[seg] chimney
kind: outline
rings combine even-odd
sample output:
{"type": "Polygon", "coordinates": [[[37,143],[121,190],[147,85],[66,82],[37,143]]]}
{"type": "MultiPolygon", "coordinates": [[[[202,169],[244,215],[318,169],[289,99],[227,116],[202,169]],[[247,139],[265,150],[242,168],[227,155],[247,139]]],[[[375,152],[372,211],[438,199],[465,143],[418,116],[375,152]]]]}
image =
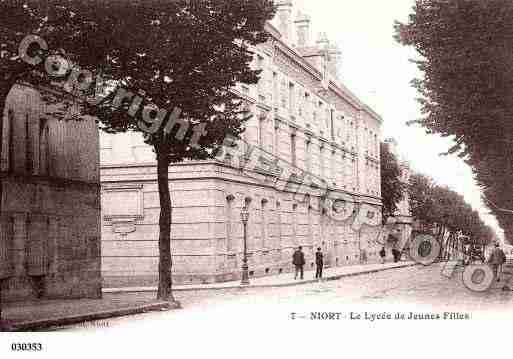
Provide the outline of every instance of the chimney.
{"type": "Polygon", "coordinates": [[[329,52],[329,72],[335,76],[335,78],[339,78],[339,61],[341,57],[341,52],[338,47],[338,45],[334,44],[336,45],[331,46],[329,52]]]}
{"type": "Polygon", "coordinates": [[[279,29],[282,36],[286,43],[292,41],[291,34],[292,12],[293,5],[291,0],[282,0],[277,2],[277,13],[279,21],[279,29]]]}
{"type": "Polygon", "coordinates": [[[301,48],[302,47],[306,47],[310,45],[310,17],[300,12],[298,12],[297,18],[295,22],[296,27],[297,39],[297,46],[301,48]]]}
{"type": "Polygon", "coordinates": [[[329,42],[330,43],[326,33],[324,32],[322,32],[318,34],[317,46],[320,51],[324,50],[329,46],[329,42]]]}
{"type": "Polygon", "coordinates": [[[327,67],[330,74],[338,78],[339,74],[338,63],[340,59],[341,52],[336,44],[331,44],[326,33],[322,32],[323,33],[319,33],[318,39],[316,43],[318,50],[322,57],[325,57],[327,54],[327,67]]]}

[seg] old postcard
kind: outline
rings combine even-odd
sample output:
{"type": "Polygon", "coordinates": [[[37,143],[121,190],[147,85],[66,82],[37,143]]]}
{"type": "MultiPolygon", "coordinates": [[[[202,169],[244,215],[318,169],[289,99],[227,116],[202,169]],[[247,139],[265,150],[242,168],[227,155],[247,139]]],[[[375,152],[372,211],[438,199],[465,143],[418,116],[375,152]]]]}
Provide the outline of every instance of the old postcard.
{"type": "Polygon", "coordinates": [[[85,358],[151,356],[184,358],[215,357],[431,357],[436,354],[478,357],[507,354],[513,288],[513,1],[501,0],[0,0],[0,357],[85,358]]]}

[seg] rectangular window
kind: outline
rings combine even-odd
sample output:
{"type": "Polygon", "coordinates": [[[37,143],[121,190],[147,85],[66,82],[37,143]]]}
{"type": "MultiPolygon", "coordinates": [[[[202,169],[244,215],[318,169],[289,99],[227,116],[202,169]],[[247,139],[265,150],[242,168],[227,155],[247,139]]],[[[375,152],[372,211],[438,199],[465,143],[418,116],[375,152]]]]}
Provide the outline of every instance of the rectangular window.
{"type": "Polygon", "coordinates": [[[226,249],[228,253],[233,252],[234,248],[233,248],[232,227],[232,208],[233,200],[229,199],[227,200],[226,209],[226,249]]]}
{"type": "Polygon", "coordinates": [[[264,135],[264,126],[265,116],[264,118],[261,114],[257,120],[258,122],[258,146],[261,148],[265,149],[265,145],[264,140],[265,136],[264,135]]]}
{"type": "Polygon", "coordinates": [[[331,151],[330,162],[330,184],[336,182],[335,163],[335,151],[331,151]]]}
{"type": "Polygon", "coordinates": [[[322,147],[321,146],[319,151],[320,167],[320,175],[322,179],[325,179],[325,163],[324,152],[324,148],[322,147]]]}
{"type": "Polygon", "coordinates": [[[296,166],[296,136],[295,134],[291,134],[290,136],[291,146],[291,161],[293,166],[296,166]]]}
{"type": "Polygon", "coordinates": [[[311,140],[309,139],[308,138],[305,142],[305,156],[306,168],[307,172],[311,172],[311,157],[310,148],[311,140]]]}
{"type": "Polygon", "coordinates": [[[285,109],[288,108],[288,87],[286,79],[283,76],[281,83],[280,89],[281,107],[285,109]]]}
{"type": "Polygon", "coordinates": [[[279,81],[278,73],[274,72],[273,73],[272,78],[273,104],[274,107],[277,108],[279,103],[279,85],[278,81],[279,81]]]}
{"type": "Polygon", "coordinates": [[[279,125],[278,120],[275,120],[274,127],[274,152],[273,152],[275,156],[279,156],[279,135],[280,129],[279,125]]]}
{"type": "Polygon", "coordinates": [[[262,249],[266,249],[267,243],[267,205],[266,207],[267,201],[268,200],[264,199],[261,202],[261,247],[262,249]]]}
{"type": "Polygon", "coordinates": [[[295,98],[295,88],[293,83],[289,83],[289,97],[290,111],[293,115],[296,107],[295,98]]]}
{"type": "Polygon", "coordinates": [[[258,93],[260,100],[264,101],[265,102],[266,91],[265,90],[267,80],[266,79],[266,75],[264,65],[264,59],[261,55],[257,55],[257,69],[261,71],[260,75],[260,79],[258,83],[258,93]]]}
{"type": "Polygon", "coordinates": [[[298,116],[303,116],[303,115],[304,109],[303,111],[304,105],[303,90],[300,88],[298,88],[297,97],[297,102],[298,116]]]}
{"type": "Polygon", "coordinates": [[[310,126],[309,122],[311,121],[310,115],[311,116],[312,111],[310,101],[310,95],[307,93],[305,93],[304,100],[304,107],[306,122],[307,127],[311,127],[310,126]]]}

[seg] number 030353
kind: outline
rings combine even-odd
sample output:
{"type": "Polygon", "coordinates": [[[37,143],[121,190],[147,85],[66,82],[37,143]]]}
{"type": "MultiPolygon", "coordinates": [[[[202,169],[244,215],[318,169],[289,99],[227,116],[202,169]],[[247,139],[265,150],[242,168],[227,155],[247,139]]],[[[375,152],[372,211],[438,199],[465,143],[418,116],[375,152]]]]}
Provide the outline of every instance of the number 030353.
{"type": "Polygon", "coordinates": [[[41,343],[12,343],[11,346],[11,350],[14,351],[42,351],[43,347],[41,343]]]}

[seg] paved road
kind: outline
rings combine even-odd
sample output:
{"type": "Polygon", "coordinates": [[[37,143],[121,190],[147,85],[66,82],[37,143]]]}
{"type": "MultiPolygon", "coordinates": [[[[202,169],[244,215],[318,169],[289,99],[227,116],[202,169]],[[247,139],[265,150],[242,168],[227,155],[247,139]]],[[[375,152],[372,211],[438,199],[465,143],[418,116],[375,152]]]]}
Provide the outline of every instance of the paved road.
{"type": "MultiPolygon", "coordinates": [[[[174,318],[187,320],[188,316],[196,319],[201,316],[241,313],[245,315],[257,312],[258,307],[266,306],[281,311],[286,317],[291,309],[300,306],[307,308],[332,308],[359,305],[371,306],[378,311],[384,305],[414,305],[419,308],[425,307],[433,310],[476,311],[502,311],[513,307],[513,291],[503,291],[502,287],[507,278],[503,277],[501,283],[495,283],[491,290],[481,293],[470,291],[462,282],[461,270],[457,270],[449,279],[442,274],[442,265],[438,264],[428,267],[418,266],[346,278],[340,280],[281,288],[219,290],[213,291],[181,292],[176,294],[177,299],[183,304],[184,310],[143,314],[135,316],[108,320],[109,327],[121,326],[149,318],[153,318],[162,321],[174,318]]],[[[85,327],[80,325],[58,329],[71,330],[85,327]]],[[[98,329],[93,325],[85,325],[86,329],[98,329]]]]}

